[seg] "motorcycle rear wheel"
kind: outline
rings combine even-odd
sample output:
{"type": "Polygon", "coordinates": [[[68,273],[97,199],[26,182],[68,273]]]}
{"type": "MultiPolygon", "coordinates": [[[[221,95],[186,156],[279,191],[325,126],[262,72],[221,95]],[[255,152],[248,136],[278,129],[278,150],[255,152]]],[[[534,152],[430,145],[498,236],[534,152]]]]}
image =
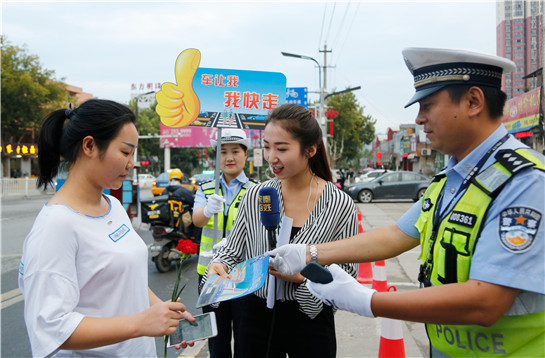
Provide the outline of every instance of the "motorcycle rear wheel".
{"type": "Polygon", "coordinates": [[[165,273],[169,271],[170,271],[171,265],[171,261],[169,258],[170,246],[171,245],[167,244],[162,247],[160,252],[159,255],[154,258],[155,259],[155,263],[157,270],[161,273],[165,273]]]}

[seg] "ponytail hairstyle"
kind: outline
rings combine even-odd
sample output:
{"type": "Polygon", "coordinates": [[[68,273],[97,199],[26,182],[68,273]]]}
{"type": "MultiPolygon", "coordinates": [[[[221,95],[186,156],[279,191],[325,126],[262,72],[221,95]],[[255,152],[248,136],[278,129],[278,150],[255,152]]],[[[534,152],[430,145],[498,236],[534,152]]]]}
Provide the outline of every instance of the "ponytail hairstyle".
{"type": "Polygon", "coordinates": [[[310,170],[319,177],[327,181],[332,181],[332,176],[322,137],[322,132],[319,124],[309,110],[302,106],[294,104],[283,104],[272,111],[265,120],[265,126],[272,122],[277,123],[285,130],[293,135],[294,138],[299,142],[301,149],[301,154],[306,156],[308,148],[314,145],[318,147],[315,155],[308,159],[310,170]]]}
{"type": "Polygon", "coordinates": [[[69,167],[77,160],[85,137],[92,136],[102,157],[111,142],[119,133],[126,123],[136,123],[136,118],[133,112],[127,107],[113,101],[98,99],[92,99],[83,103],[80,107],[56,110],[47,115],[41,128],[38,140],[38,161],[40,172],[37,184],[38,188],[47,186],[58,173],[61,157],[67,162],[69,167]]]}

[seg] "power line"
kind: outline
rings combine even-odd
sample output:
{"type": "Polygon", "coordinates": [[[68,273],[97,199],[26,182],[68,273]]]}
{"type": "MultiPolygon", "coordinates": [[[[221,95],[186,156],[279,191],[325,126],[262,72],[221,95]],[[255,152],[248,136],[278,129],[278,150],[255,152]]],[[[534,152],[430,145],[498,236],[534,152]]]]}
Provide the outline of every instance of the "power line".
{"type": "Polygon", "coordinates": [[[327,43],[329,39],[329,35],[332,27],[332,23],[335,13],[336,6],[336,2],[334,2],[333,10],[332,11],[329,24],[325,42],[327,43]]]}
{"type": "Polygon", "coordinates": [[[332,48],[336,46],[337,45],[337,41],[339,37],[342,32],[343,27],[345,24],[346,23],[345,20],[347,16],[348,11],[350,8],[351,3],[349,1],[346,7],[336,35],[333,41],[330,45],[332,48]]]}
{"type": "MultiPolygon", "coordinates": [[[[353,17],[345,37],[343,42],[338,52],[337,50],[336,53],[337,57],[334,59],[336,60],[338,59],[342,52],[342,51],[351,32],[351,30],[353,26],[361,3],[359,2],[358,1],[357,6],[353,14],[353,17]]],[[[334,63],[333,60],[332,63],[334,63]]]]}
{"type": "Polygon", "coordinates": [[[325,2],[324,5],[324,11],[322,21],[321,30],[319,40],[318,47],[319,49],[322,41],[322,36],[323,36],[325,20],[327,8],[327,2],[325,2]]]}

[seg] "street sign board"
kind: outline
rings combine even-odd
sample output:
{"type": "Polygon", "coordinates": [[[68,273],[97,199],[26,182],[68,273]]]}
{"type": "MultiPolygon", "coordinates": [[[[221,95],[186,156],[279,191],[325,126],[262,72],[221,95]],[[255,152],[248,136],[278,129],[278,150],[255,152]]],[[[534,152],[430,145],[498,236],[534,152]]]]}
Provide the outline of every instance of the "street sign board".
{"type": "Polygon", "coordinates": [[[288,103],[297,104],[305,107],[308,108],[308,88],[306,87],[289,87],[287,88],[286,89],[286,103],[288,103]]]}
{"type": "MultiPolygon", "coordinates": [[[[207,68],[199,68],[200,58],[200,51],[196,49],[185,49],[178,57],[175,64],[175,81],[162,83],[161,90],[156,94],[157,103],[156,112],[160,115],[161,125],[161,136],[170,136],[184,127],[221,128],[264,129],[265,119],[269,112],[285,102],[286,84],[286,77],[282,73],[273,72],[207,68]]],[[[163,146],[178,147],[174,140],[167,138],[161,142],[163,146]]]]}
{"type": "Polygon", "coordinates": [[[190,125],[195,126],[231,127],[235,126],[245,129],[263,129],[266,116],[271,110],[286,102],[283,93],[285,93],[286,78],[282,73],[272,72],[203,68],[199,68],[196,73],[193,85],[201,103],[199,117],[190,125]]]}

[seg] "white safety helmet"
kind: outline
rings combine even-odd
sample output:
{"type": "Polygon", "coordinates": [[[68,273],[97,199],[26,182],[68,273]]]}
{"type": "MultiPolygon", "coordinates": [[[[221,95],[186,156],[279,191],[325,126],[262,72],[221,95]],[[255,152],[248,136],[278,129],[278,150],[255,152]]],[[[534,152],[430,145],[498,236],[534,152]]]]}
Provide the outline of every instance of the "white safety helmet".
{"type": "MultiPolygon", "coordinates": [[[[246,148],[246,151],[250,146],[250,140],[247,136],[244,130],[235,128],[222,128],[221,144],[230,144],[228,143],[240,144],[246,148]]],[[[217,131],[216,133],[216,139],[211,139],[211,145],[214,150],[216,150],[217,140],[217,131]]]]}

